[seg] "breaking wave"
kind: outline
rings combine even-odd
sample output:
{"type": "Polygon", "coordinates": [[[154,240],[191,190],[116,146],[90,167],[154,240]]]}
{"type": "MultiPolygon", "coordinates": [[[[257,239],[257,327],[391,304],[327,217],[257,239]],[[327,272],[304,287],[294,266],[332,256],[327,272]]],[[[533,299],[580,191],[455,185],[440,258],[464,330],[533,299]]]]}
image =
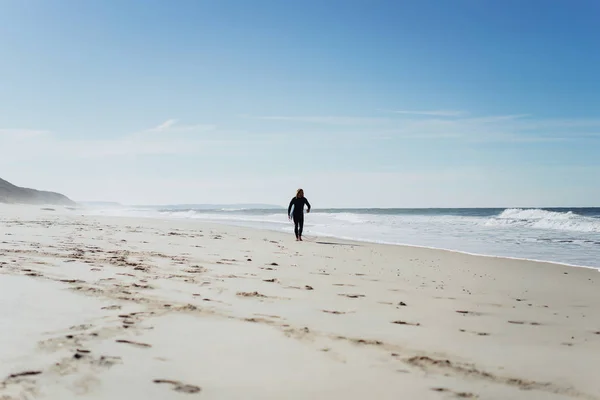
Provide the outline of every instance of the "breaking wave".
{"type": "Polygon", "coordinates": [[[487,220],[485,225],[490,227],[497,226],[524,227],[528,228],[558,230],[578,232],[585,232],[596,233],[600,232],[600,218],[591,217],[579,215],[571,211],[563,212],[552,211],[540,209],[526,209],[514,208],[505,210],[498,215],[487,220]]]}

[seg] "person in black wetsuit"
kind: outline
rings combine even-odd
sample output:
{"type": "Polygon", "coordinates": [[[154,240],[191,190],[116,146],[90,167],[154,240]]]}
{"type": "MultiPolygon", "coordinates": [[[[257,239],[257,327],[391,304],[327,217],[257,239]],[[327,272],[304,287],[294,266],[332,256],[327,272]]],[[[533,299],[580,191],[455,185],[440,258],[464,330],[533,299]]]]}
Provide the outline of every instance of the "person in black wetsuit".
{"type": "Polygon", "coordinates": [[[308,206],[307,207],[307,213],[310,213],[311,206],[307,199],[304,197],[304,193],[302,189],[298,189],[295,197],[292,198],[289,204],[288,209],[288,217],[293,220],[295,225],[295,229],[294,229],[297,241],[302,241],[302,237],[304,218],[304,205],[308,206]],[[294,206],[294,210],[291,215],[290,213],[292,206],[294,206]]]}

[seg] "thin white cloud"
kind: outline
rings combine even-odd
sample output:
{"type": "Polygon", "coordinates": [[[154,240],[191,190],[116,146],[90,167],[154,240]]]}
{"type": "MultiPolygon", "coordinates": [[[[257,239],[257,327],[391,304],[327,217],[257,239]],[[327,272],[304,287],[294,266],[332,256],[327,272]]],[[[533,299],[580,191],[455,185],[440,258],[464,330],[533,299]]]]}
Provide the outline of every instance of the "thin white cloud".
{"type": "Polygon", "coordinates": [[[163,131],[167,130],[176,124],[179,121],[176,119],[169,119],[167,120],[161,124],[149,130],[154,131],[163,131]]]}
{"type": "Polygon", "coordinates": [[[372,124],[389,123],[391,120],[387,118],[363,117],[339,116],[259,116],[251,118],[263,120],[295,122],[334,125],[359,125],[372,124]]]}
{"type": "Polygon", "coordinates": [[[167,120],[157,126],[118,137],[104,139],[100,137],[72,139],[41,129],[0,129],[0,147],[2,154],[0,165],[11,166],[30,159],[119,157],[176,155],[244,155],[249,147],[276,149],[288,148],[289,140],[300,132],[308,140],[301,142],[309,149],[317,140],[320,145],[338,149],[341,142],[345,147],[380,146],[383,140],[387,146],[395,146],[394,140],[426,141],[431,140],[443,141],[450,146],[455,142],[531,144],[585,140],[590,141],[599,139],[600,118],[560,119],[537,118],[522,114],[460,118],[394,118],[386,119],[351,117],[259,117],[264,121],[271,119],[287,121],[306,121],[322,123],[274,132],[272,125],[266,122],[253,127],[251,131],[231,131],[204,124],[184,125],[173,119],[167,120]],[[333,130],[331,124],[341,125],[333,130]]]}
{"type": "Polygon", "coordinates": [[[16,163],[35,158],[43,159],[48,158],[70,159],[78,158],[119,157],[200,154],[212,155],[216,154],[231,155],[238,155],[244,152],[250,141],[260,141],[265,140],[256,134],[250,138],[239,132],[220,130],[216,131],[216,126],[203,124],[189,125],[178,124],[175,119],[170,119],[155,127],[114,138],[107,139],[99,138],[85,138],[69,139],[48,131],[20,129],[0,129],[0,147],[3,151],[3,156],[0,160],[0,164],[7,164],[16,163]]]}
{"type": "Polygon", "coordinates": [[[588,128],[600,126],[600,120],[594,119],[584,119],[562,120],[534,118],[527,114],[513,114],[511,115],[502,115],[464,118],[442,119],[437,118],[413,119],[402,119],[392,128],[379,132],[389,139],[396,138],[402,138],[419,140],[436,139],[442,139],[454,141],[486,142],[521,143],[554,142],[591,138],[595,137],[588,128]]]}
{"type": "Polygon", "coordinates": [[[145,132],[151,133],[152,132],[156,133],[175,132],[205,131],[212,130],[216,129],[216,126],[212,125],[202,124],[187,125],[179,123],[179,120],[175,119],[169,119],[155,127],[146,130],[145,132]]]}
{"type": "Polygon", "coordinates": [[[573,129],[596,128],[600,128],[600,119],[589,119],[584,118],[580,119],[537,119],[529,120],[525,126],[529,129],[534,130],[557,129],[573,129]]]}
{"type": "Polygon", "coordinates": [[[455,110],[392,110],[391,112],[396,114],[413,115],[426,116],[449,117],[457,117],[467,114],[463,111],[455,110]]]}
{"type": "Polygon", "coordinates": [[[463,119],[463,121],[474,123],[490,123],[520,119],[530,117],[530,114],[511,114],[509,115],[500,115],[492,116],[476,117],[463,119]]]}

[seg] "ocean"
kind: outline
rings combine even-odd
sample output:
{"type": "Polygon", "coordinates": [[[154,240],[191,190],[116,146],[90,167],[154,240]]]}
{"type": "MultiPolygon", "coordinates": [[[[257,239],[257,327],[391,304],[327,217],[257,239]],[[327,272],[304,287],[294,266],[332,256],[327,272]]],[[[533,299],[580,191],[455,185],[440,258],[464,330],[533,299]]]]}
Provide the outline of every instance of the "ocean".
{"type": "MultiPolygon", "coordinates": [[[[306,214],[304,236],[322,236],[361,241],[389,244],[429,247],[482,255],[556,262],[570,265],[600,268],[600,208],[555,208],[533,209],[509,208],[421,209],[313,209],[310,214],[306,214]]],[[[86,212],[93,214],[120,216],[136,216],[179,219],[183,218],[287,232],[293,237],[293,225],[287,218],[286,209],[212,209],[176,206],[155,207],[124,207],[90,208],[86,212]]]]}

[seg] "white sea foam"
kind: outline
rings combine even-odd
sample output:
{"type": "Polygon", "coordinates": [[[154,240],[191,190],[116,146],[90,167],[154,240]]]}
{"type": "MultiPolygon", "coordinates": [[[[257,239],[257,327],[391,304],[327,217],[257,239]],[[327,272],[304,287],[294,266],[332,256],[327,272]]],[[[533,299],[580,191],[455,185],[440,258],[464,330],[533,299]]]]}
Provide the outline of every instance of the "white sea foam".
{"type": "Polygon", "coordinates": [[[600,218],[587,217],[575,214],[571,211],[565,212],[558,212],[539,209],[516,209],[508,209],[504,211],[496,217],[493,217],[486,221],[486,226],[519,226],[531,228],[569,231],[580,232],[600,232],[600,218]]]}
{"type": "Polygon", "coordinates": [[[350,213],[344,213],[346,212],[342,213],[328,214],[330,217],[342,222],[349,223],[358,224],[370,222],[369,219],[362,215],[350,213]]]}

